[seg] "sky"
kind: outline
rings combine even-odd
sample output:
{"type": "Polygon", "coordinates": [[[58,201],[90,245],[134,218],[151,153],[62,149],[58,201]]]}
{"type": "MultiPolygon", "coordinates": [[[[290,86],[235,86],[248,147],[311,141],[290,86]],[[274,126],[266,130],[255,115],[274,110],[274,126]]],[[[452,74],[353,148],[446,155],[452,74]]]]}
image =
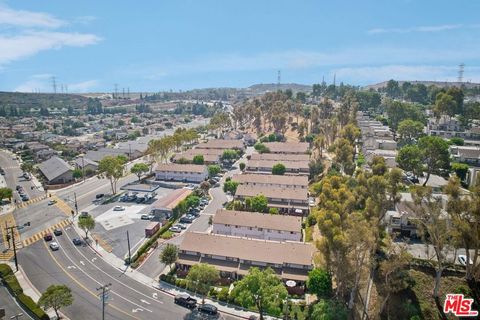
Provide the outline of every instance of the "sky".
{"type": "Polygon", "coordinates": [[[281,83],[319,84],[323,79],[331,84],[335,75],[336,81],[361,86],[391,79],[453,81],[457,79],[459,63],[465,63],[464,81],[480,82],[480,0],[447,0],[328,0],[188,0],[101,0],[41,0],[0,0],[0,91],[53,92],[52,80],[55,76],[57,91],[80,92],[113,92],[116,83],[119,91],[150,92],[215,87],[246,87],[258,83],[277,83],[277,70],[281,70],[281,83]]]}

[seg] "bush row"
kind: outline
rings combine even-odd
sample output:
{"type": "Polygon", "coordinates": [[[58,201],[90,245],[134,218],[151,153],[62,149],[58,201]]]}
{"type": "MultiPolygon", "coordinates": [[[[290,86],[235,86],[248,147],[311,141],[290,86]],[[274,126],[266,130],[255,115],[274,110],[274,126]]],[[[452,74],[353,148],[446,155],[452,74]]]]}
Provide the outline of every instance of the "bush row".
{"type": "Polygon", "coordinates": [[[50,319],[48,315],[35,303],[31,297],[24,294],[22,289],[15,275],[9,265],[5,264],[0,264],[0,276],[3,282],[6,286],[10,292],[15,298],[20,305],[35,319],[46,320],[50,319]]]}
{"type": "Polygon", "coordinates": [[[136,263],[142,255],[144,255],[153,244],[157,242],[158,238],[164,233],[172,226],[174,221],[170,221],[161,228],[150,238],[140,247],[132,258],[131,265],[132,268],[136,268],[138,265],[136,263]]]}

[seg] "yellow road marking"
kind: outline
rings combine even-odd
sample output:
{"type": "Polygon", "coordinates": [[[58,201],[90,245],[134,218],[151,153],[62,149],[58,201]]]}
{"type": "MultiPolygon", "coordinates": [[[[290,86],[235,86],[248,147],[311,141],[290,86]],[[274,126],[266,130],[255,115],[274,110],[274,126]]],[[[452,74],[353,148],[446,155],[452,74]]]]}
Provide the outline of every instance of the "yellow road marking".
{"type": "Polygon", "coordinates": [[[46,229],[39,232],[33,235],[28,238],[23,240],[23,245],[24,247],[32,244],[44,237],[47,233],[51,233],[57,228],[62,228],[71,223],[68,219],[65,219],[51,226],[46,229]]]}
{"type": "MultiPolygon", "coordinates": [[[[55,262],[62,270],[65,274],[69,277],[78,285],[83,289],[96,298],[98,298],[98,294],[92,291],[86,287],[76,279],[68,272],[66,270],[58,261],[52,253],[46,243],[43,244],[51,257],[55,262]]],[[[118,311],[134,319],[139,319],[126,312],[111,304],[109,304],[109,306],[118,311]]]]}

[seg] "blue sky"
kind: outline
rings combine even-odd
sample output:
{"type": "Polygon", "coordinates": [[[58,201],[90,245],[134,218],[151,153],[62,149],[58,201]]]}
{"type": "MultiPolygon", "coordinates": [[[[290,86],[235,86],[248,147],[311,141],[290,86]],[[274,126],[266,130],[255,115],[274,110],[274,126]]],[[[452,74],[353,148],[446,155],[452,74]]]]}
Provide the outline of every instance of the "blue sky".
{"type": "Polygon", "coordinates": [[[120,88],[128,88],[132,91],[184,90],[194,88],[217,87],[244,87],[257,83],[276,83],[277,70],[281,70],[282,81],[309,84],[321,82],[323,76],[327,82],[332,82],[334,73],[338,81],[358,85],[364,85],[394,78],[400,80],[456,80],[459,63],[466,63],[464,79],[480,83],[480,1],[466,0],[382,0],[318,1],[220,0],[123,1],[23,0],[10,1],[0,0],[0,91],[51,92],[51,77],[55,76],[59,85],[67,85],[69,92],[89,92],[112,91],[116,82],[120,88]]]}

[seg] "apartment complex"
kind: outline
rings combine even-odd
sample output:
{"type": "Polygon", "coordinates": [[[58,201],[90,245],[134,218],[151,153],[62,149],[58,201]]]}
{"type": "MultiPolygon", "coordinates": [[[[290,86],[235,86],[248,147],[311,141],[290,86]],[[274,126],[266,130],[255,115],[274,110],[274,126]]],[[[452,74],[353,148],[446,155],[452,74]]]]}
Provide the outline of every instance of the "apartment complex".
{"type": "Polygon", "coordinates": [[[170,163],[168,164],[160,164],[156,166],[155,173],[155,179],[158,180],[173,181],[188,182],[192,182],[199,183],[205,180],[208,176],[208,170],[206,165],[180,164],[170,163]]]}

